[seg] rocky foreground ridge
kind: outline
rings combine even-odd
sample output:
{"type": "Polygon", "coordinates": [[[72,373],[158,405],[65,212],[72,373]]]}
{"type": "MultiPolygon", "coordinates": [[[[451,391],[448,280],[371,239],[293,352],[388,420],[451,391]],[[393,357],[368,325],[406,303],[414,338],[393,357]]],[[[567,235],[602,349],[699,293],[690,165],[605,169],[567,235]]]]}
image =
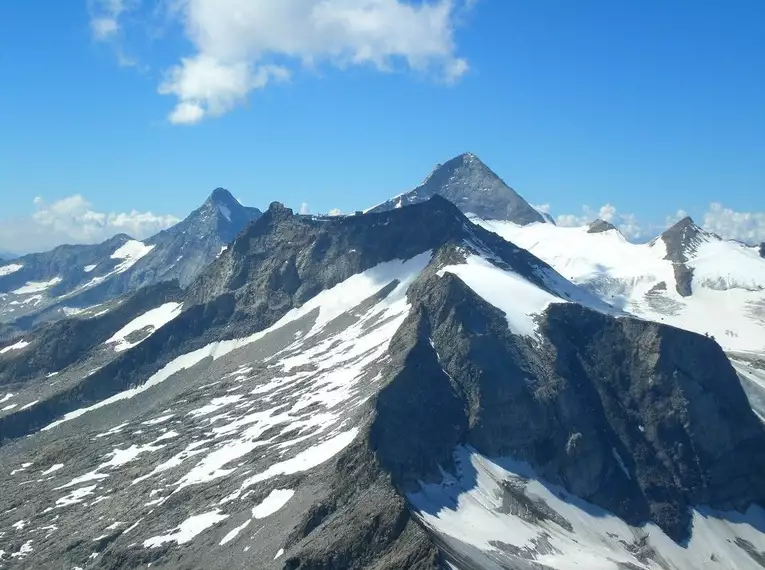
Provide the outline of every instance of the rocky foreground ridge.
{"type": "Polygon", "coordinates": [[[7,567],[178,568],[392,569],[397,568],[566,568],[566,560],[587,555],[601,568],[691,568],[701,559],[711,568],[761,568],[765,548],[757,517],[765,496],[765,428],[754,412],[728,359],[714,339],[624,314],[571,283],[533,255],[468,220],[452,203],[437,195],[424,202],[373,214],[326,219],[298,216],[276,202],[183,291],[172,284],[145,288],[116,311],[88,319],[83,333],[67,321],[36,330],[0,351],[0,407],[24,403],[0,413],[0,463],[8,472],[0,483],[0,565],[7,567]],[[720,528],[727,550],[711,555],[693,539],[702,527],[698,512],[720,528]],[[612,522],[605,531],[580,526],[589,519],[612,522]],[[477,541],[472,533],[485,520],[493,521],[477,541]]]}

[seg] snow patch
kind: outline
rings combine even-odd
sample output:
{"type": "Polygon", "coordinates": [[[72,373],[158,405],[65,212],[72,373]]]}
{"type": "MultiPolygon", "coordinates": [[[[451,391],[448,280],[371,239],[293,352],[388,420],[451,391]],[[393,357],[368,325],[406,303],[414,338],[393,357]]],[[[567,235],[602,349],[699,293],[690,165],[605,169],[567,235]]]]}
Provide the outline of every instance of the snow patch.
{"type": "Polygon", "coordinates": [[[122,352],[136,346],[152,335],[155,331],[174,319],[182,312],[183,303],[169,302],[148,311],[130,322],[108,339],[104,344],[115,344],[114,350],[117,352],[122,352]],[[131,342],[126,339],[130,334],[141,330],[148,327],[150,329],[144,338],[137,341],[131,342]]]}
{"type": "Polygon", "coordinates": [[[249,519],[245,521],[245,522],[238,526],[228,533],[225,536],[220,542],[219,545],[224,545],[233,540],[250,524],[251,520],[249,519]]]}
{"type": "Polygon", "coordinates": [[[523,278],[515,272],[503,270],[484,258],[476,255],[469,255],[464,264],[448,266],[439,271],[439,275],[446,273],[454,274],[467,284],[475,293],[505,313],[510,330],[515,334],[533,336],[536,329],[535,316],[543,312],[551,303],[564,301],[523,278]]]}
{"type": "Polygon", "coordinates": [[[230,209],[226,206],[222,204],[218,204],[218,208],[221,214],[225,217],[227,221],[231,222],[231,217],[232,213],[230,209]]]}
{"type": "Polygon", "coordinates": [[[255,519],[263,519],[277,512],[291,499],[295,492],[294,490],[289,490],[277,489],[270,492],[268,496],[259,504],[252,509],[252,514],[255,519]]]}
{"type": "Polygon", "coordinates": [[[20,288],[17,289],[11,292],[16,295],[24,295],[43,292],[48,289],[62,282],[62,277],[56,277],[48,281],[38,282],[30,281],[20,288]]]}
{"type": "Polygon", "coordinates": [[[542,482],[527,464],[509,459],[490,459],[467,447],[460,447],[455,451],[456,477],[446,473],[441,483],[421,485],[420,491],[407,495],[423,523],[443,538],[477,568],[491,559],[495,563],[484,567],[512,567],[519,562],[508,547],[522,551],[541,567],[559,570],[591,569],[616,570],[627,567],[657,570],[661,568],[691,568],[761,570],[760,565],[735,543],[738,538],[747,541],[758,551],[765,551],[765,536],[759,530],[765,522],[765,511],[754,505],[745,513],[715,511],[701,506],[693,509],[692,534],[688,544],[681,546],[674,542],[654,523],[634,528],[611,513],[571,495],[561,488],[542,482]],[[536,504],[545,505],[552,514],[544,517],[513,515],[502,505],[508,497],[506,482],[536,504]],[[648,552],[649,548],[655,551],[656,557],[637,558],[640,552],[648,552]]]}
{"type": "Polygon", "coordinates": [[[86,497],[93,495],[98,484],[80,488],[73,491],[69,494],[57,500],[55,504],[57,508],[68,506],[83,502],[86,497]]]}
{"type": "Polygon", "coordinates": [[[209,512],[190,517],[179,525],[172,533],[165,535],[153,537],[145,540],[143,544],[145,548],[157,548],[168,542],[175,542],[178,544],[184,544],[189,542],[197,536],[209,528],[228,518],[228,515],[221,514],[219,510],[209,512]]]}
{"type": "Polygon", "coordinates": [[[242,487],[244,488],[279,475],[288,475],[309,470],[331,459],[351,443],[358,434],[358,428],[354,428],[341,433],[319,444],[299,453],[291,459],[276,463],[265,471],[246,480],[242,487]]]}
{"type": "Polygon", "coordinates": [[[64,467],[64,464],[55,464],[48,469],[40,473],[41,476],[45,476],[49,475],[58,471],[64,467]]]}
{"type": "Polygon", "coordinates": [[[0,267],[0,277],[6,276],[16,272],[23,268],[23,265],[19,264],[11,264],[5,265],[0,267]]]}
{"type": "MultiPolygon", "coordinates": [[[[22,350],[31,343],[23,340],[19,340],[19,341],[12,345],[6,347],[0,350],[0,354],[4,354],[11,351],[18,350],[22,350]]],[[[2,401],[0,399],[0,404],[2,401]]]]}

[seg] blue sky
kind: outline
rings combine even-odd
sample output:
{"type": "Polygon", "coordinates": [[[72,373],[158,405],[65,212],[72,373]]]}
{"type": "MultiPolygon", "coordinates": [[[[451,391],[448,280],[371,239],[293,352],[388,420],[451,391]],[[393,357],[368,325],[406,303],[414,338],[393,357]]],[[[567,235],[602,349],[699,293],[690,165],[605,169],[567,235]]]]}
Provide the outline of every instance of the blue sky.
{"type": "Polygon", "coordinates": [[[174,0],[119,0],[24,1],[11,0],[0,7],[3,33],[0,37],[0,190],[2,197],[0,249],[16,249],[29,219],[47,229],[29,237],[29,248],[43,248],[51,240],[94,241],[120,226],[145,233],[193,210],[217,185],[227,187],[244,203],[261,207],[276,199],[298,209],[304,201],[314,211],[355,210],[415,186],[436,163],[464,151],[473,151],[534,205],[548,204],[553,214],[573,224],[610,205],[615,219],[649,234],[682,210],[733,238],[745,227],[752,239],[765,239],[765,6],[761,0],[461,0],[423,5],[402,0],[330,0],[326,13],[306,15],[319,0],[268,0],[174,0]],[[83,215],[97,224],[91,234],[71,230],[83,215]]]}

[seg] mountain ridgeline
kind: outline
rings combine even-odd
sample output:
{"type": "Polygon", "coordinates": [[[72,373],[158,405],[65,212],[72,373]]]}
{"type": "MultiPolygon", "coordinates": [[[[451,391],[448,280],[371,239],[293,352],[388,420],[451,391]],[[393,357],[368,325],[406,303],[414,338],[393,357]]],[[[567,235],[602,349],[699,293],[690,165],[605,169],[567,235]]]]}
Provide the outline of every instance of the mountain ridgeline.
{"type": "Polygon", "coordinates": [[[147,286],[162,282],[177,281],[182,288],[188,286],[204,268],[208,266],[248,223],[260,215],[260,210],[243,206],[226,190],[219,188],[214,191],[203,205],[178,224],[141,242],[122,234],[96,245],[65,245],[48,252],[23,256],[0,268],[0,322],[11,323],[15,321],[18,329],[27,330],[36,323],[50,321],[81,313],[147,286]]]}
{"type": "MultiPolygon", "coordinates": [[[[186,287],[150,285],[107,314],[94,318],[89,340],[73,344],[49,325],[0,350],[0,388],[28,403],[0,414],[0,462],[18,468],[17,478],[35,469],[60,469],[67,481],[44,480],[32,489],[9,477],[0,483],[3,526],[22,526],[19,534],[0,535],[0,549],[18,554],[27,539],[33,549],[13,560],[26,568],[85,564],[94,551],[101,568],[163,567],[167,568],[400,569],[557,568],[554,557],[584,551],[616,569],[666,569],[675,552],[671,544],[693,541],[693,509],[743,513],[765,502],[765,427],[755,414],[727,357],[712,338],[620,313],[573,284],[531,253],[470,221],[460,209],[476,213],[477,202],[455,206],[440,191],[362,215],[330,218],[299,216],[276,201],[186,287]],[[461,504],[422,502],[427,486],[478,488],[486,482],[459,459],[462,454],[522,462],[537,475],[503,480],[495,511],[487,498],[460,523],[461,504]],[[583,516],[598,509],[637,528],[656,525],[626,541],[603,538],[596,548],[576,535],[571,505],[583,516]],[[485,510],[493,521],[508,520],[526,530],[506,533],[499,542],[469,542],[469,530],[485,510]],[[158,327],[131,325],[129,320],[170,304],[184,307],[158,327]],[[565,509],[528,491],[533,481],[575,497],[565,509]],[[58,529],[38,544],[21,530],[53,524],[58,529]],[[35,383],[53,373],[57,384],[41,389],[35,383]],[[26,353],[44,344],[45,350],[32,359],[26,353]],[[119,353],[108,343],[125,337],[119,353]]],[[[762,547],[748,533],[729,539],[739,567],[758,568],[762,547]]],[[[467,154],[448,168],[480,169],[467,154]]],[[[730,568],[726,559],[712,560],[710,568],[730,568]]],[[[519,213],[502,202],[505,217],[519,213]]],[[[694,241],[681,231],[682,248],[694,241]]]]}

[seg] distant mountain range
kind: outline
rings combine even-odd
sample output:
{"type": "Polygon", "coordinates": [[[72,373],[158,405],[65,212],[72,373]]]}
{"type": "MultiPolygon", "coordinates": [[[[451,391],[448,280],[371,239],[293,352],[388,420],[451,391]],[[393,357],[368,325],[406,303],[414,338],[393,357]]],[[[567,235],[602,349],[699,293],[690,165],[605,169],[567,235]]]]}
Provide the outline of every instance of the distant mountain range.
{"type": "Polygon", "coordinates": [[[68,247],[0,266],[12,286],[2,302],[40,295],[46,305],[32,323],[8,322],[0,352],[0,566],[19,568],[278,568],[284,570],[564,570],[586,568],[621,570],[762,569],[765,558],[765,330],[762,317],[765,265],[758,248],[720,239],[685,218],[648,244],[632,244],[605,220],[580,228],[557,228],[471,155],[462,155],[438,168],[420,187],[359,215],[326,217],[297,215],[277,201],[261,214],[237,205],[220,189],[184,222],[142,243],[121,235],[100,246],[68,247]],[[43,319],[96,276],[104,280],[86,287],[109,300],[62,318],[43,319]]]}
{"type": "Polygon", "coordinates": [[[97,245],[62,245],[49,252],[26,255],[0,266],[0,322],[21,321],[26,327],[35,322],[51,320],[81,313],[94,314],[104,309],[103,304],[145,286],[166,281],[177,281],[181,287],[187,286],[236,236],[248,223],[260,215],[260,210],[243,206],[226,190],[220,188],[215,190],[203,205],[178,224],[142,242],[121,234],[97,245]]]}

